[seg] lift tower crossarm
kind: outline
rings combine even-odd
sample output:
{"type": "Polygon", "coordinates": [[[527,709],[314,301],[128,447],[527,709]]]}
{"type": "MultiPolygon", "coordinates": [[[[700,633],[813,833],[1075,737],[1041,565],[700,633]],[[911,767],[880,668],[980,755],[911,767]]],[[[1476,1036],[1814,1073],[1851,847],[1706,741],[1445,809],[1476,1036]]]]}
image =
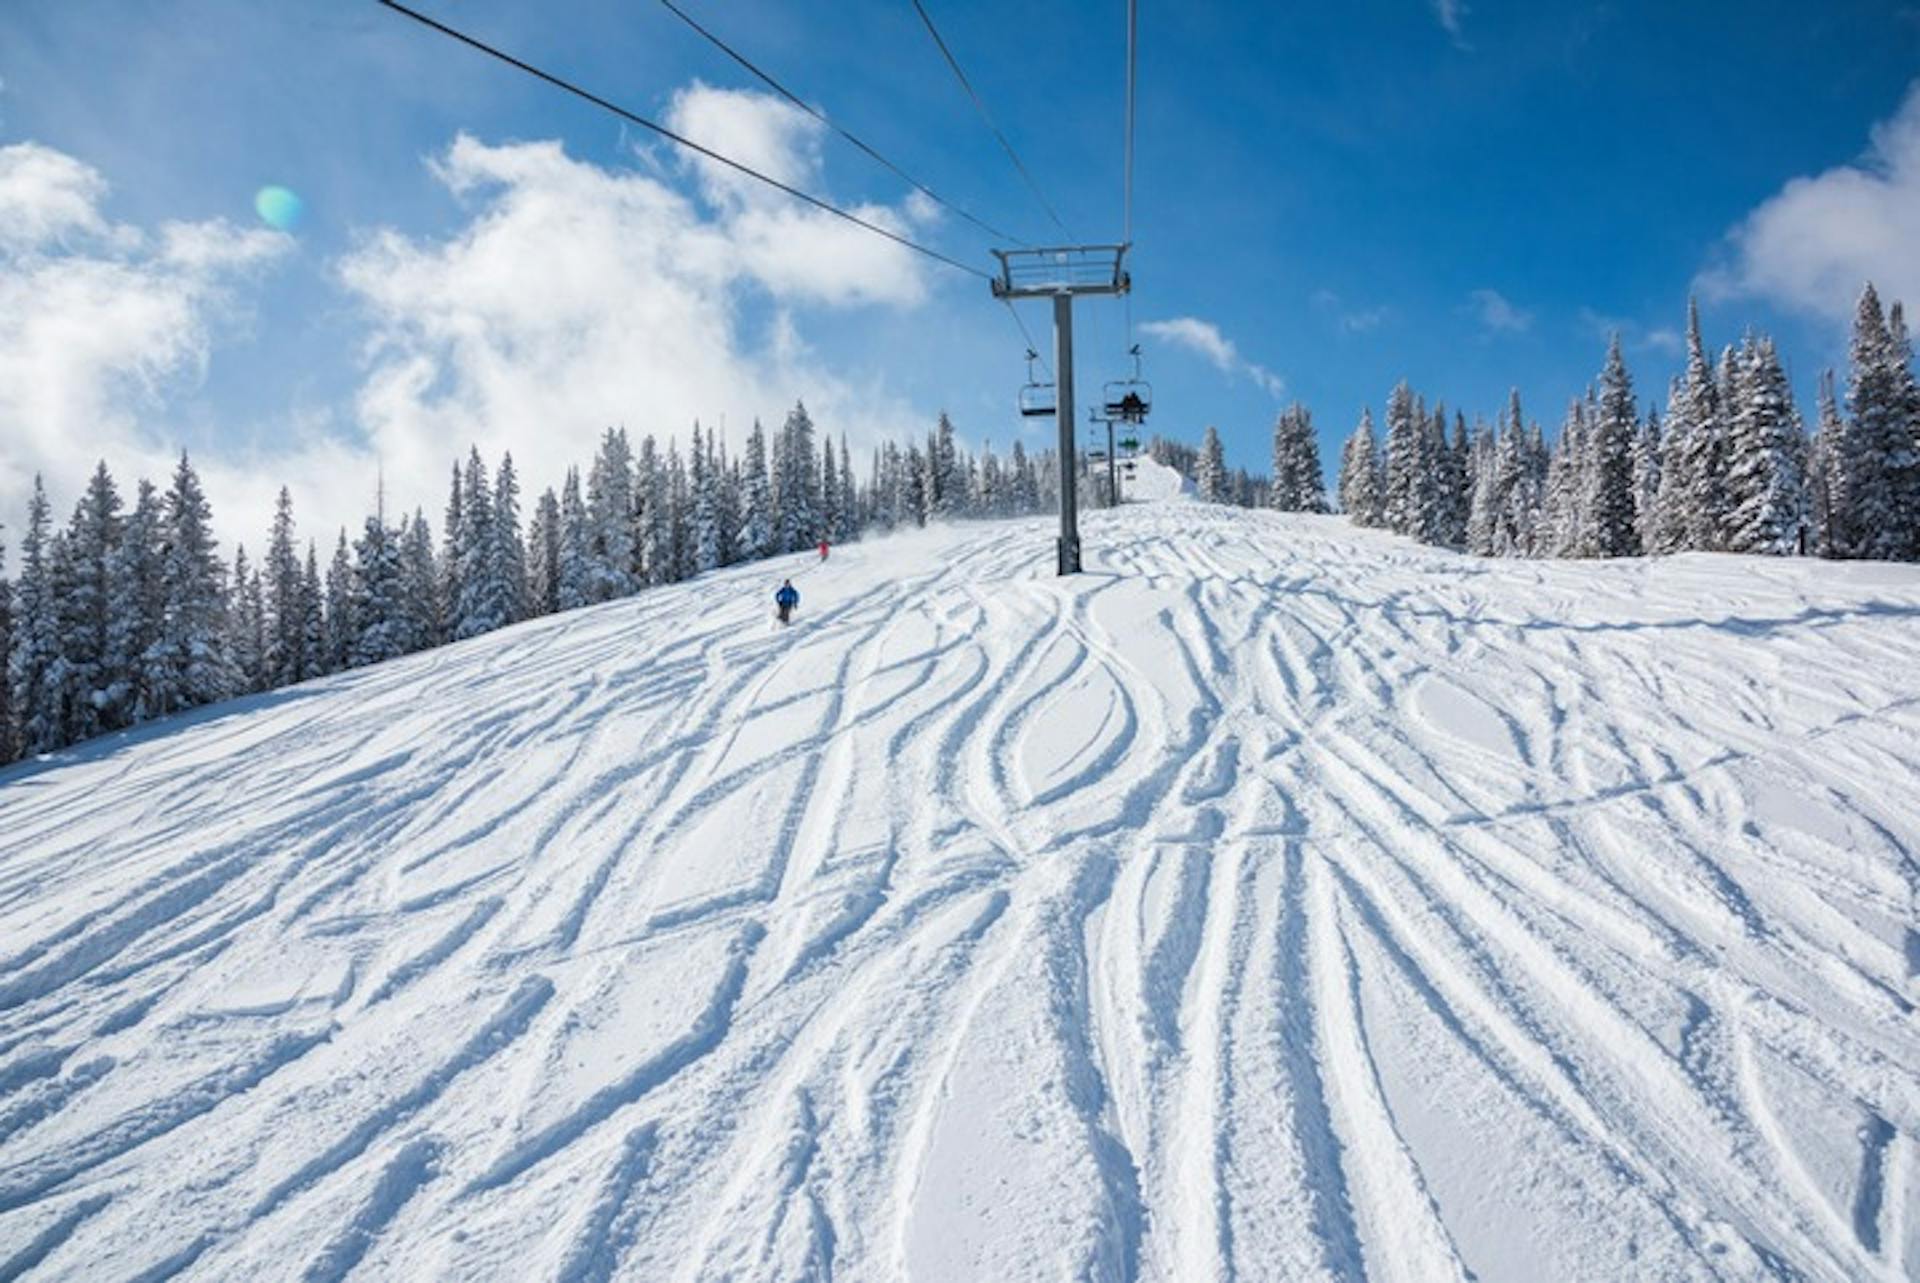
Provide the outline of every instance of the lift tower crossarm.
{"type": "Polygon", "coordinates": [[[1046,297],[1053,299],[1056,344],[1055,373],[1061,503],[1061,529],[1057,545],[1057,573],[1065,575],[1081,572],[1081,549],[1077,519],[1077,463],[1072,336],[1072,299],[1077,295],[1120,295],[1129,292],[1131,282],[1125,267],[1126,243],[991,251],[1000,263],[1000,274],[990,282],[994,297],[1005,300],[1046,297]]]}

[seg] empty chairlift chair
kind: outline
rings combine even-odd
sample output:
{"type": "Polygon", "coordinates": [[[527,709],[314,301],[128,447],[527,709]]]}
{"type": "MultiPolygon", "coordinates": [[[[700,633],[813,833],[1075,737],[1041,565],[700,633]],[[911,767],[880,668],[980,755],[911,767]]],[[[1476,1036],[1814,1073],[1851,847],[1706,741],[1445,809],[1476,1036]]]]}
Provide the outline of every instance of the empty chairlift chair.
{"type": "Polygon", "coordinates": [[[1035,381],[1033,367],[1038,355],[1034,350],[1028,349],[1026,355],[1028,366],[1028,380],[1020,389],[1017,401],[1019,413],[1024,417],[1053,417],[1056,413],[1056,397],[1055,384],[1035,381]]]}

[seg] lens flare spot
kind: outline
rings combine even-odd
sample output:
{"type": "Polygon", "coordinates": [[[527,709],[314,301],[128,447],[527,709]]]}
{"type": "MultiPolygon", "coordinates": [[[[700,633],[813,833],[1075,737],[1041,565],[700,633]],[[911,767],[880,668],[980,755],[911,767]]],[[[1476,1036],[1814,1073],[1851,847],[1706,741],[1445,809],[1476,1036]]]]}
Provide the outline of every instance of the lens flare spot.
{"type": "Polygon", "coordinates": [[[254,201],[257,214],[267,224],[281,231],[291,231],[301,220],[304,210],[303,202],[294,192],[283,186],[272,185],[261,188],[257,193],[254,201]]]}

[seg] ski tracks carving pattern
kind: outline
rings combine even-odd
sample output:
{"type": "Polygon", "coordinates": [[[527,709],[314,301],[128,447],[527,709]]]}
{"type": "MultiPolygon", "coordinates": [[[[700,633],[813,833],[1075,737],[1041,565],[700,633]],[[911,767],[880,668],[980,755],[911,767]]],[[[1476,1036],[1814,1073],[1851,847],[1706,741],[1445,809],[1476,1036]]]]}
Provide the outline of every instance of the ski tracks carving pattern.
{"type": "Polygon", "coordinates": [[[965,526],[852,545],[806,573],[806,613],[771,632],[760,607],[775,566],[748,567],[226,707],[0,775],[0,1278],[1151,1279],[1907,1278],[1920,1263],[1920,577],[1909,570],[1707,558],[1609,564],[1485,563],[1307,519],[1171,502],[1088,516],[1089,574],[1055,580],[1044,522],[965,526]]]}

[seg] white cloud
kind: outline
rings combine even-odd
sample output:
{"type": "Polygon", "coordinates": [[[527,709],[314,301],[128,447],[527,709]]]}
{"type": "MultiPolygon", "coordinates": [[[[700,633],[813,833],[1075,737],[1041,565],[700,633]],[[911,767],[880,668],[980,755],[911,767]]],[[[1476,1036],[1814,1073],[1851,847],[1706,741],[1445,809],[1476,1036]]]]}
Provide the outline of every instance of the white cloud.
{"type": "Polygon", "coordinates": [[[166,392],[203,374],[218,327],[234,317],[236,285],[257,268],[284,253],[292,243],[279,233],[239,229],[223,221],[166,225],[156,236],[106,220],[99,207],[108,187],[100,173],[65,154],[28,142],[0,148],[0,316],[0,511],[16,526],[35,472],[44,472],[51,493],[62,499],[74,492],[97,459],[106,458],[129,486],[133,474],[164,474],[177,445],[152,423],[166,392]]]}
{"type": "MultiPolygon", "coordinates": [[[[558,483],[564,463],[586,463],[602,430],[622,422],[635,433],[682,434],[697,417],[711,427],[723,416],[736,448],[752,415],[775,418],[801,397],[823,430],[869,443],[913,420],[911,411],[878,383],[854,384],[820,369],[790,314],[790,306],[912,305],[928,293],[925,270],[904,251],[821,212],[766,202],[724,176],[698,175],[708,211],[655,177],[574,160],[554,141],[492,146],[462,135],[434,165],[439,177],[472,204],[471,220],[447,236],[414,238],[383,231],[340,264],[341,280],[369,313],[374,330],[357,411],[401,503],[438,505],[448,460],[474,442],[491,459],[511,449],[530,488],[558,483]],[[775,303],[771,324],[750,335],[739,314],[742,291],[761,291],[775,303]]],[[[696,86],[676,100],[675,126],[816,188],[811,140],[815,121],[696,86]]]]}
{"type": "Polygon", "coordinates": [[[96,171],[64,153],[30,142],[0,147],[0,252],[24,253],[75,235],[97,237],[105,235],[108,228],[97,207],[107,190],[104,178],[96,171]]]}
{"type": "Polygon", "coordinates": [[[1328,314],[1341,331],[1354,334],[1366,333],[1378,328],[1392,317],[1393,309],[1387,305],[1349,307],[1338,293],[1324,288],[1315,291],[1310,300],[1315,306],[1328,314]]]}
{"type": "MultiPolygon", "coordinates": [[[[462,135],[431,166],[467,210],[448,232],[416,236],[376,228],[336,265],[335,278],[367,320],[364,380],[346,403],[288,408],[261,445],[232,430],[193,450],[225,539],[259,543],[279,484],[291,486],[302,530],[327,544],[336,526],[358,527],[383,471],[391,511],[440,511],[449,463],[476,443],[491,462],[511,449],[529,492],[560,481],[565,464],[586,463],[603,428],[622,423],[635,433],[684,434],[694,420],[725,425],[736,449],[752,416],[774,420],[803,398],[822,430],[865,445],[921,419],[877,374],[857,381],[825,373],[794,318],[807,307],[914,306],[931,292],[927,268],[911,253],[822,212],[697,171],[695,198],[655,175],[579,162],[553,142],[492,146],[462,135]]],[[[0,149],[0,223],[13,238],[0,246],[0,519],[16,531],[33,472],[44,471],[58,506],[69,503],[96,459],[105,457],[128,493],[137,475],[163,480],[179,447],[167,402],[214,360],[221,324],[246,301],[238,285],[293,242],[284,235],[213,222],[138,229],[112,224],[100,213],[105,179],[70,156],[34,147],[0,149]]],[[[676,124],[818,192],[818,124],[776,103],[694,86],[676,99],[676,124]]],[[[918,221],[911,208],[862,207],[862,217],[903,230],[918,221]]]]}
{"type": "Polygon", "coordinates": [[[1145,322],[1138,327],[1142,333],[1198,354],[1222,372],[1232,376],[1245,376],[1276,399],[1284,395],[1285,384],[1282,378],[1263,366],[1243,358],[1232,341],[1226,338],[1214,323],[1193,317],[1180,317],[1166,320],[1145,322]]]}
{"type": "MultiPolygon", "coordinates": [[[[873,303],[914,304],[923,300],[927,283],[913,252],[697,153],[683,152],[724,234],[725,249],[741,271],[783,298],[840,305],[873,303]]],[[[697,82],[674,95],[666,123],[676,132],[801,191],[817,192],[823,126],[791,105],[769,95],[713,88],[697,82]]],[[[848,212],[897,235],[908,235],[918,203],[908,202],[906,216],[884,206],[855,205],[848,212]]]]}
{"type": "Polygon", "coordinates": [[[1468,297],[1468,308],[1488,332],[1523,333],[1530,329],[1534,318],[1531,312],[1517,307],[1497,291],[1489,288],[1472,290],[1468,297]]]}
{"type": "Polygon", "coordinates": [[[1794,309],[1838,320],[1849,317],[1864,282],[1873,280],[1884,297],[1920,301],[1920,82],[1915,82],[1895,116],[1873,128],[1869,149],[1859,160],[1811,177],[1795,177],[1728,232],[1723,260],[1701,274],[1698,287],[1711,298],[1758,297],[1794,309]]]}
{"type": "Polygon", "coordinates": [[[1436,18],[1455,44],[1463,49],[1467,47],[1464,40],[1463,23],[1468,8],[1462,0],[1428,0],[1436,18]]]}

